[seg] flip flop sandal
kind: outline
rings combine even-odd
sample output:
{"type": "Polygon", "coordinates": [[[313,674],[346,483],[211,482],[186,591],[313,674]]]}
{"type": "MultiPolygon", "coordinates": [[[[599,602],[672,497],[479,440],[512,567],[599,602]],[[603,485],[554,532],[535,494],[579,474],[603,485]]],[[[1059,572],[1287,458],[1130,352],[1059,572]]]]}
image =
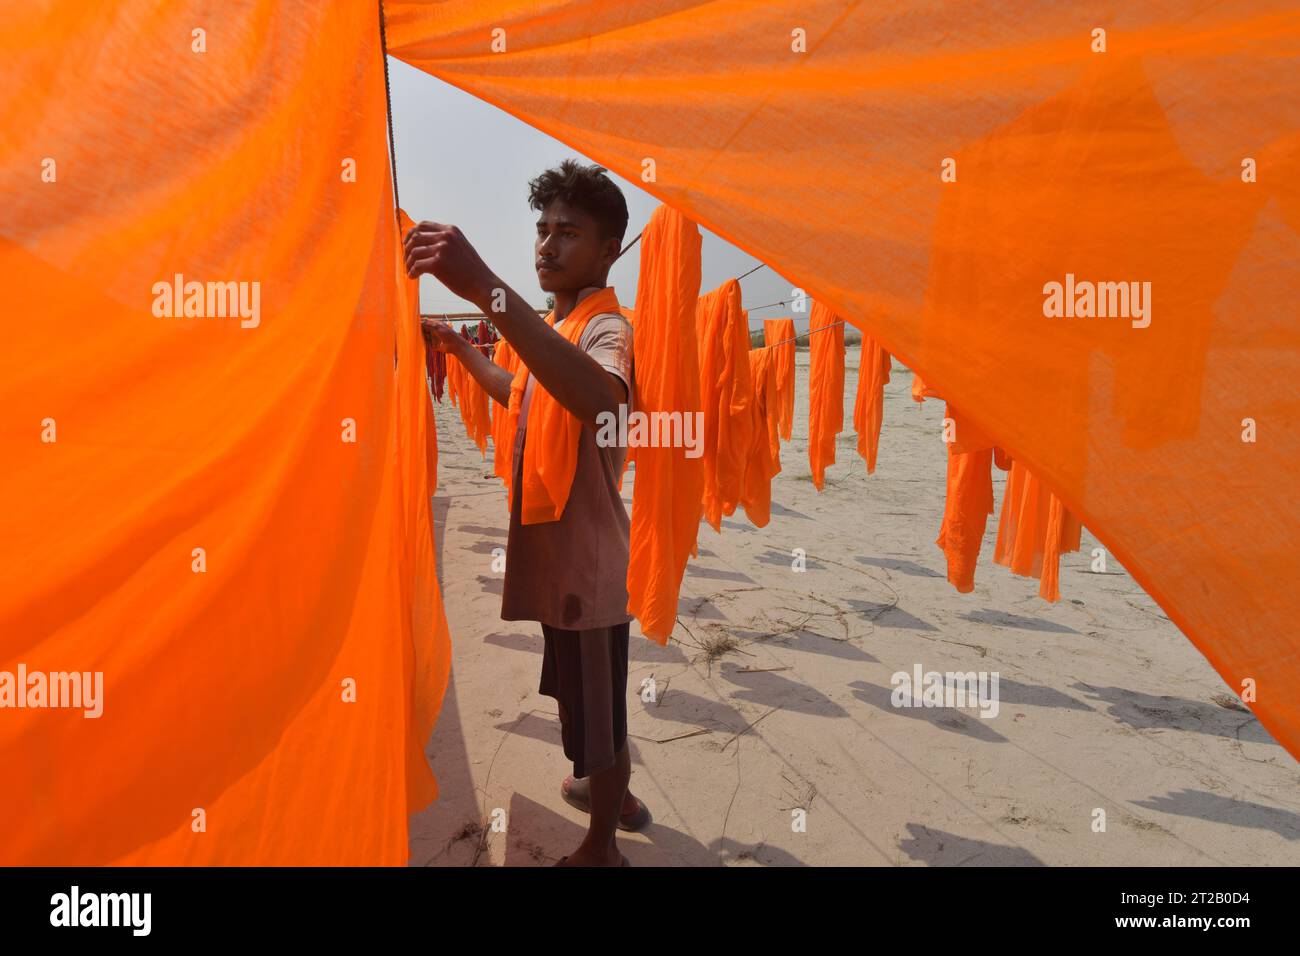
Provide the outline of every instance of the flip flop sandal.
{"type": "MultiPolygon", "coordinates": [[[[575,778],[571,776],[566,778],[567,788],[562,784],[560,789],[562,798],[568,804],[585,813],[591,813],[589,784],[585,778],[575,778]]],[[[637,802],[637,810],[627,814],[621,814],[617,825],[618,829],[631,832],[638,831],[650,823],[652,818],[647,807],[638,797],[637,802]]]]}

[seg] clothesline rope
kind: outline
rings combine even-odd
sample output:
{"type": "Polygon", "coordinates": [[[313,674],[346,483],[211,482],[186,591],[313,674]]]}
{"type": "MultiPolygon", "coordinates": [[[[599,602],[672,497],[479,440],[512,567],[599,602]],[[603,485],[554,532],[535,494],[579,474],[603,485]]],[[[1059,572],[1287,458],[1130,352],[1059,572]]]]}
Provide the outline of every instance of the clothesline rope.
{"type": "Polygon", "coordinates": [[[390,83],[383,0],[379,0],[379,21],[381,41],[381,55],[383,59],[387,115],[387,132],[390,149],[390,166],[392,178],[394,201],[394,213],[400,235],[401,227],[401,222],[399,213],[400,203],[396,165],[395,140],[392,107],[391,87],[390,83]]]}
{"type": "Polygon", "coordinates": [[[790,300],[780,300],[775,302],[759,306],[752,307],[745,310],[750,312],[790,304],[790,300]]]}
{"type": "MultiPolygon", "coordinates": [[[[421,313],[421,319],[428,319],[441,317],[444,321],[457,320],[471,321],[476,320],[486,321],[490,326],[495,326],[495,322],[484,313],[421,313]]],[[[755,311],[775,306],[789,304],[784,300],[779,302],[772,303],[762,306],[754,307],[746,311],[755,311]]],[[[737,281],[764,267],[766,263],[761,263],[739,277],[737,281]]],[[[549,314],[550,309],[535,309],[536,314],[543,315],[549,314]]]]}
{"type": "MultiPolygon", "coordinates": [[[[800,338],[836,327],[844,325],[844,320],[838,320],[815,330],[811,329],[805,332],[797,333],[792,337],[752,349],[751,351],[759,351],[794,342],[800,338]]],[[[474,347],[485,350],[485,354],[491,358],[495,350],[495,343],[480,344],[467,339],[466,341],[474,347]]],[[[749,331],[758,331],[756,328],[749,331]]],[[[425,318],[434,316],[421,316],[425,318]]]]}
{"type": "Polygon", "coordinates": [[[622,257],[627,251],[641,239],[643,232],[639,234],[625,246],[623,247],[615,261],[622,257]]]}
{"type": "MultiPolygon", "coordinates": [[[[844,320],[838,320],[823,327],[805,332],[797,333],[792,337],[751,350],[756,351],[781,345],[796,341],[798,338],[839,326],[844,325],[844,320]]],[[[759,331],[755,329],[750,331],[759,331]]]]}

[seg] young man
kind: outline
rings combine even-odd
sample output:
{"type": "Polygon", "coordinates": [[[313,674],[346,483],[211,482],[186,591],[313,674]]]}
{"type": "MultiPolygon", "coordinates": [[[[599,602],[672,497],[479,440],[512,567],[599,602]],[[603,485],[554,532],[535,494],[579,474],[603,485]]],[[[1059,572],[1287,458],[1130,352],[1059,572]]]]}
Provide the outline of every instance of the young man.
{"type": "MultiPolygon", "coordinates": [[[[634,402],[632,331],[606,281],[620,250],[629,217],[624,197],[602,168],[567,160],[530,182],[530,206],[539,212],[534,260],[541,289],[554,295],[554,328],[490,270],[457,227],[422,221],[403,240],[408,275],[432,274],[455,294],[476,304],[494,323],[528,371],[513,449],[512,501],[501,617],[506,620],[536,620],[542,625],[544,648],[540,693],[557,699],[565,754],[574,763],[574,774],[561,785],[562,797],[592,814],[585,840],[560,865],[628,866],[615,843],[616,828],[638,829],[650,819],[646,807],[629,792],[630,762],[626,740],[626,695],[629,622],[626,585],[630,521],[618,489],[626,448],[597,446],[598,416],[634,402]],[[523,521],[525,446],[529,439],[527,423],[539,387],[580,423],[573,476],[566,499],[540,520],[523,521]]],[[[445,324],[430,324],[438,347],[455,355],[494,400],[508,408],[512,377],[445,324]]]]}

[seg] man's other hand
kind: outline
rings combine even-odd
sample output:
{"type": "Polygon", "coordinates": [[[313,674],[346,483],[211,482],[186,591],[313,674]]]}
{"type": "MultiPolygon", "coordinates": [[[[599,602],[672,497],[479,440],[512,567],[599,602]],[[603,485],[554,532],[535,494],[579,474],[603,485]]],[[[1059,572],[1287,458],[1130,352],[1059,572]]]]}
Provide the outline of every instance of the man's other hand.
{"type": "Polygon", "coordinates": [[[457,226],[424,221],[417,224],[404,238],[404,258],[408,276],[412,278],[429,273],[444,284],[453,294],[477,304],[490,296],[499,282],[457,226]]]}
{"type": "Polygon", "coordinates": [[[447,322],[438,319],[422,318],[421,322],[424,335],[436,349],[443,352],[455,352],[466,340],[447,322]]]}

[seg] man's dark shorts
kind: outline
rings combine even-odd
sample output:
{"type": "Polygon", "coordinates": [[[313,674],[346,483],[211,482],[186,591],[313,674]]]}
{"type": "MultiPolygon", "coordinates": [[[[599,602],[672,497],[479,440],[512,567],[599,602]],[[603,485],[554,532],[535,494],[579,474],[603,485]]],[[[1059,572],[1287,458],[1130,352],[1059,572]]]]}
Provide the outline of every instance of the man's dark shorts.
{"type": "Polygon", "coordinates": [[[541,624],[545,645],[539,693],[554,698],[560,703],[563,747],[565,755],[573,762],[575,777],[585,777],[613,766],[616,754],[626,744],[627,722],[626,698],[628,667],[629,623],[609,627],[578,631],[558,629],[541,624]]]}

